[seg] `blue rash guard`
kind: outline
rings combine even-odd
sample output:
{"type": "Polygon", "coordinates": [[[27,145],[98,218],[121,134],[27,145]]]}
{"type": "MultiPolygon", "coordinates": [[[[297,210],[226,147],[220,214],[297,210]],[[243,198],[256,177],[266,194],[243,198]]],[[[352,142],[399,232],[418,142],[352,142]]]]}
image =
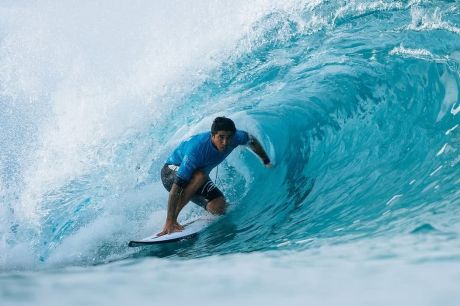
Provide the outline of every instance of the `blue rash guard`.
{"type": "Polygon", "coordinates": [[[167,159],[166,164],[179,166],[177,175],[181,180],[189,182],[194,172],[199,169],[204,171],[208,176],[212,169],[222,162],[237,146],[247,144],[249,141],[249,135],[247,132],[237,129],[226,151],[220,152],[215,148],[211,141],[211,132],[207,132],[195,135],[182,142],[167,159]]]}

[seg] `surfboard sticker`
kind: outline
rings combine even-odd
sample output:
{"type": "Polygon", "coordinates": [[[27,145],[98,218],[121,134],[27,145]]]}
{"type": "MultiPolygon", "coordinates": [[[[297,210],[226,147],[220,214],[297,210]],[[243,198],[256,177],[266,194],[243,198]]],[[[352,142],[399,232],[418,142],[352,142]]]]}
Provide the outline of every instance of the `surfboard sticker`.
{"type": "Polygon", "coordinates": [[[156,244],[173,242],[191,238],[197,235],[201,231],[206,228],[218,218],[216,217],[207,217],[200,217],[185,224],[184,225],[184,231],[176,232],[158,237],[156,233],[148,237],[144,238],[140,240],[133,240],[129,242],[128,247],[135,247],[145,245],[149,245],[156,244]]]}

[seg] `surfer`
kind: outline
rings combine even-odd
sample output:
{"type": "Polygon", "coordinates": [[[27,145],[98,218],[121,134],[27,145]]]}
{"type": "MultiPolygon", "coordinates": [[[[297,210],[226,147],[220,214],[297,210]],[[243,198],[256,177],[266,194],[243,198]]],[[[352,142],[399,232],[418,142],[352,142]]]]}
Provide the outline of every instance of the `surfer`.
{"type": "Polygon", "coordinates": [[[180,212],[190,200],[213,214],[221,215],[225,213],[227,204],[224,195],[210,179],[209,174],[213,168],[220,164],[238,145],[248,145],[251,150],[259,156],[265,166],[271,169],[272,163],[260,143],[256,138],[245,131],[237,130],[233,121],[225,117],[216,117],[211,127],[211,131],[195,135],[184,141],[174,150],[167,160],[161,171],[161,177],[163,185],[169,192],[167,215],[163,230],[157,235],[160,236],[183,230],[182,226],[178,223],[177,218],[180,212]]]}

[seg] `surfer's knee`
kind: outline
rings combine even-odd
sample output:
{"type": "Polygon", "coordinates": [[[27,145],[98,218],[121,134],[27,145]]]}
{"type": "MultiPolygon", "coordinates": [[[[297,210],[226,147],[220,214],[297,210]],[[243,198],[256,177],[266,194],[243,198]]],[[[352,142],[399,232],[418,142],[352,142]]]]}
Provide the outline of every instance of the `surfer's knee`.
{"type": "Polygon", "coordinates": [[[208,202],[207,207],[206,205],[206,210],[213,214],[218,215],[226,214],[225,213],[227,204],[224,197],[218,197],[208,202]]]}
{"type": "Polygon", "coordinates": [[[207,179],[207,175],[202,171],[200,170],[198,170],[193,173],[192,180],[193,181],[200,184],[200,185],[204,183],[207,179]]]}

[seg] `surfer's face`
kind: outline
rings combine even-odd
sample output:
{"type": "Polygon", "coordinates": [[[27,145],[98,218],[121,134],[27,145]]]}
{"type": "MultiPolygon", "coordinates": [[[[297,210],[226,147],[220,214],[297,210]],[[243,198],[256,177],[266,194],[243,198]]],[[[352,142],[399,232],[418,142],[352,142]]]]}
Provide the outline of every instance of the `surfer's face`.
{"type": "Polygon", "coordinates": [[[233,136],[233,132],[229,131],[218,131],[217,133],[213,134],[212,135],[212,142],[217,149],[218,151],[222,152],[226,150],[231,143],[233,136]]]}

